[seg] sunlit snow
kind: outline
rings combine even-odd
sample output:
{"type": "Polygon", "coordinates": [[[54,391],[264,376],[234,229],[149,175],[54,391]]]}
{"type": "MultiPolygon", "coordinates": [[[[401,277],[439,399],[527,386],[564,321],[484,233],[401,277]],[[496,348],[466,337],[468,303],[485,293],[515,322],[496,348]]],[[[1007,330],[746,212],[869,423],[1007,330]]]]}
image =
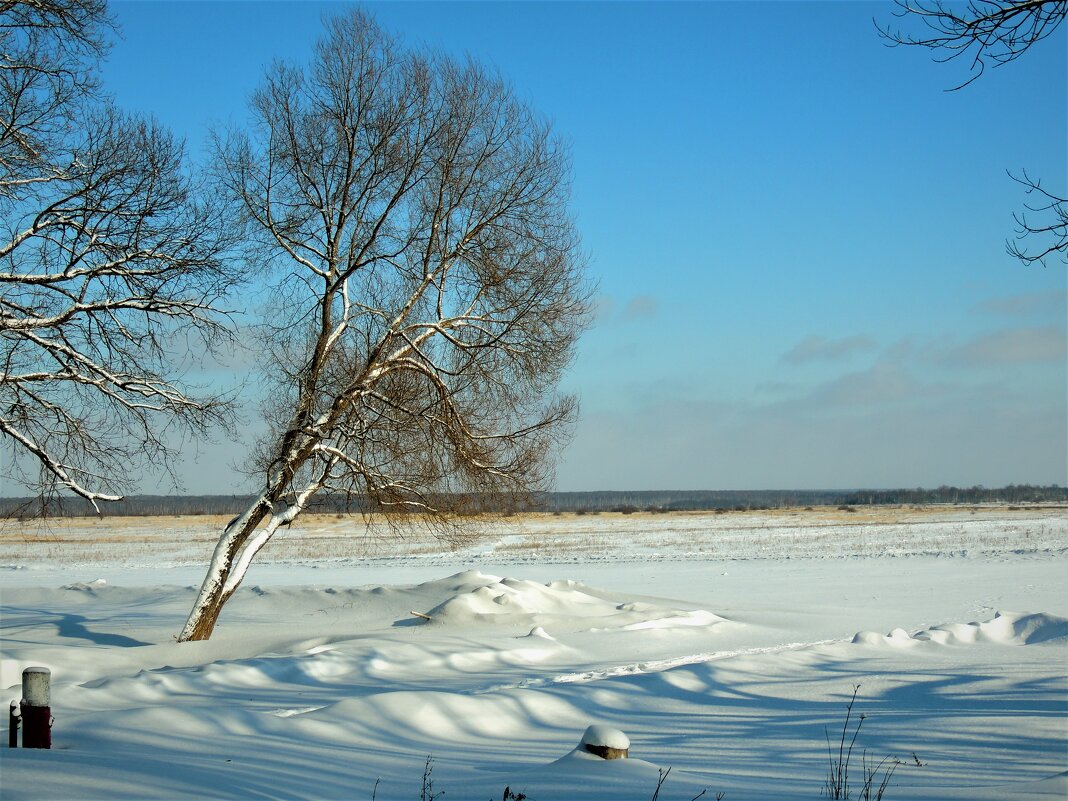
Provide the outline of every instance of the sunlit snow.
{"type": "Polygon", "coordinates": [[[828,762],[827,738],[839,734],[853,687],[860,684],[855,711],[865,716],[856,747],[899,762],[885,801],[1042,800],[1068,796],[1068,731],[1065,727],[1068,651],[1068,515],[1064,509],[977,509],[835,514],[829,512],[708,515],[540,516],[504,520],[461,549],[449,549],[424,538],[348,554],[342,535],[358,526],[352,519],[307,518],[264,552],[207,643],[175,643],[206,562],[213,520],[94,521],[28,530],[12,522],[0,532],[0,579],[3,583],[1,688],[17,700],[22,669],[39,664],[52,669],[53,751],[1,750],[0,798],[6,799],[419,799],[425,760],[431,754],[434,789],[449,799],[498,799],[506,786],[537,801],[650,799],[663,770],[672,769],[658,798],[687,801],[705,788],[729,801],[818,800],[828,762]],[[630,747],[629,759],[603,760],[579,747],[591,725],[630,747]]]}

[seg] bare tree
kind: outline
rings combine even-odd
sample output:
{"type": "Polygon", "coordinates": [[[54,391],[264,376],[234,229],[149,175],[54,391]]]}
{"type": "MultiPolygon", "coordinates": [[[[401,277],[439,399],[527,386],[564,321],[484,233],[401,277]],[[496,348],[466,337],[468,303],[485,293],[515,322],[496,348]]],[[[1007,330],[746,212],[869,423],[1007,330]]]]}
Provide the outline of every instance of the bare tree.
{"type": "Polygon", "coordinates": [[[0,2],[0,86],[3,102],[0,106],[0,200],[17,200],[31,187],[47,182],[54,168],[51,157],[63,149],[67,133],[85,100],[97,89],[97,63],[107,50],[106,36],[112,29],[103,0],[39,0],[17,2],[0,2]]]}
{"type": "Polygon", "coordinates": [[[183,170],[183,146],[154,122],[122,113],[96,93],[95,71],[109,23],[98,0],[35,0],[0,5],[0,434],[11,457],[4,460],[5,472],[41,494],[67,489],[93,502],[118,499],[136,481],[143,466],[168,467],[182,432],[198,432],[227,418],[227,400],[217,393],[196,394],[182,378],[181,363],[189,345],[198,352],[229,335],[228,320],[215,308],[232,283],[221,257],[229,236],[223,205],[199,198],[196,185],[183,170]]]}
{"type": "Polygon", "coordinates": [[[220,147],[220,174],[258,234],[248,249],[249,265],[262,265],[276,287],[264,326],[263,365],[271,378],[268,415],[273,434],[259,448],[257,498],[223,530],[199,595],[179,640],[208,639],[224,603],[238,588],[252,559],[281,526],[291,523],[318,494],[347,494],[388,517],[407,513],[439,525],[448,520],[457,499],[472,493],[517,493],[548,486],[555,446],[567,434],[575,403],[554,391],[589,315],[578,238],[568,211],[569,160],[548,126],[497,77],[473,62],[407,52],[359,11],[330,20],[309,69],[276,66],[252,100],[255,129],[228,137],[220,147]]]}
{"type": "MultiPolygon", "coordinates": [[[[905,45],[925,47],[936,52],[935,61],[944,62],[963,57],[970,60],[970,78],[950,90],[964,88],[982,75],[988,62],[998,66],[1014,61],[1035,44],[1053,35],[1068,14],[1068,0],[970,0],[965,4],[947,4],[941,0],[921,1],[897,0],[899,18],[919,18],[927,29],[921,34],[907,33],[898,28],[877,25],[882,37],[892,45],[905,45]]],[[[1006,252],[1024,264],[1045,263],[1046,258],[1057,255],[1068,264],[1068,199],[1061,194],[1051,193],[1025,171],[1017,175],[1010,172],[1010,177],[1023,186],[1035,202],[1025,203],[1025,211],[1014,214],[1017,230],[1015,239],[1006,242],[1006,252]],[[1036,250],[1025,250],[1020,243],[1027,238],[1045,239],[1036,250]]]]}
{"type": "Polygon", "coordinates": [[[982,75],[988,62],[998,66],[1015,60],[1034,44],[1052,35],[1063,21],[1068,10],[1068,0],[970,0],[966,3],[947,3],[942,0],[922,1],[896,0],[899,10],[896,15],[900,18],[920,18],[927,32],[915,35],[889,26],[878,26],[881,34],[891,45],[921,46],[936,51],[935,61],[944,62],[963,57],[970,60],[969,70],[973,75],[954,89],[968,85],[982,75]]]}

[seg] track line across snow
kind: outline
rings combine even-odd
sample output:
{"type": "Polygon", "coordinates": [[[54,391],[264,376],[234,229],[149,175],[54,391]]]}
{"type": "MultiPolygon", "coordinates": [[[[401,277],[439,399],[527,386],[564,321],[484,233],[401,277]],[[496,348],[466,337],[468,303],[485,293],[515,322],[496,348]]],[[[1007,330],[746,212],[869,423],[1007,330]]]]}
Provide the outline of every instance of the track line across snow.
{"type": "Polygon", "coordinates": [[[472,691],[471,695],[477,695],[514,689],[528,689],[561,684],[585,684],[616,677],[656,673],[687,665],[700,664],[736,657],[793,651],[821,645],[850,642],[850,638],[834,638],[805,642],[796,642],[767,646],[701,653],[659,660],[645,660],[576,672],[559,674],[551,677],[525,679],[519,682],[500,684],[472,691]]]}

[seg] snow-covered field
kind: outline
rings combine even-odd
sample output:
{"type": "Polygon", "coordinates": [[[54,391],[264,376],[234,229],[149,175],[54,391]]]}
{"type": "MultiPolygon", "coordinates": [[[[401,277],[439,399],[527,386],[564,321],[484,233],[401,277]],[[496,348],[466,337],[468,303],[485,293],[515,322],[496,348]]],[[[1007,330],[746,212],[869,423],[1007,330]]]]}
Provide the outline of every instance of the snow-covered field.
{"type": "Polygon", "coordinates": [[[689,801],[704,788],[728,801],[818,799],[828,767],[827,737],[839,737],[847,702],[860,684],[855,710],[865,715],[850,772],[856,799],[861,755],[899,759],[885,801],[1065,799],[1068,784],[1068,508],[959,507],[652,515],[528,516],[484,524],[475,540],[451,549],[413,531],[403,543],[364,540],[358,520],[310,517],[265,550],[208,643],[176,643],[221,520],[208,518],[157,518],[4,525],[0,530],[2,613],[0,683],[9,699],[19,698],[22,668],[42,664],[52,670],[53,751],[0,750],[0,796],[4,799],[420,799],[427,755],[432,755],[432,791],[448,799],[501,799],[505,786],[536,801],[651,799],[662,769],[672,768],[658,798],[689,801]],[[590,724],[612,725],[630,737],[630,760],[605,761],[573,750],[590,724]]]}

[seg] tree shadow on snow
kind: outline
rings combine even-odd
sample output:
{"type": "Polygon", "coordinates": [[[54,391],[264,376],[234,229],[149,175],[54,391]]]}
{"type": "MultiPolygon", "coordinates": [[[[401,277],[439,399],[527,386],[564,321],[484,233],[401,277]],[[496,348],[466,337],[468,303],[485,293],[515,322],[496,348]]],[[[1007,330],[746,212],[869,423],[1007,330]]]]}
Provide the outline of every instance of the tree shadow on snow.
{"type": "MultiPolygon", "coordinates": [[[[123,635],[109,632],[92,631],[87,624],[93,623],[85,616],[72,613],[59,613],[36,609],[20,608],[10,608],[5,611],[5,616],[11,613],[27,617],[23,627],[36,629],[49,625],[54,626],[58,635],[63,638],[85,640],[99,646],[116,647],[135,647],[146,646],[152,644],[123,635]]],[[[12,639],[5,630],[5,639],[12,639]]],[[[7,626],[4,628],[9,630],[16,627],[7,626]]]]}

